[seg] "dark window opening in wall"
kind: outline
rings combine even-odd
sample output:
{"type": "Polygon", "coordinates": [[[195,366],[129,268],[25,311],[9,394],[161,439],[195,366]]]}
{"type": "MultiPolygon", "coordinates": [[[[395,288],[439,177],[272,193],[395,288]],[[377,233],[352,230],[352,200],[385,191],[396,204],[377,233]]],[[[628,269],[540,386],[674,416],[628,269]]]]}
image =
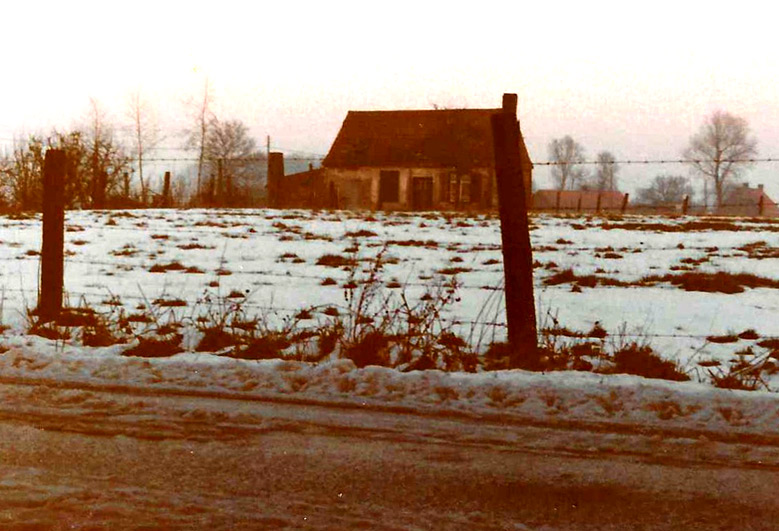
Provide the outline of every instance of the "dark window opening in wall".
{"type": "Polygon", "coordinates": [[[480,203],[482,197],[481,180],[481,176],[475,175],[471,177],[470,194],[472,203],[480,203]]]}
{"type": "Polygon", "coordinates": [[[442,173],[437,176],[437,201],[443,203],[448,202],[449,198],[449,175],[446,173],[442,173]]]}
{"type": "Polygon", "coordinates": [[[380,173],[380,179],[379,202],[399,202],[399,176],[400,172],[396,170],[382,170],[380,173]]]}
{"type": "Polygon", "coordinates": [[[460,201],[463,203],[471,203],[471,176],[465,175],[460,177],[460,201]]]}
{"type": "Polygon", "coordinates": [[[449,202],[453,204],[457,204],[459,197],[459,188],[458,179],[456,174],[450,174],[449,181],[449,202]]]}

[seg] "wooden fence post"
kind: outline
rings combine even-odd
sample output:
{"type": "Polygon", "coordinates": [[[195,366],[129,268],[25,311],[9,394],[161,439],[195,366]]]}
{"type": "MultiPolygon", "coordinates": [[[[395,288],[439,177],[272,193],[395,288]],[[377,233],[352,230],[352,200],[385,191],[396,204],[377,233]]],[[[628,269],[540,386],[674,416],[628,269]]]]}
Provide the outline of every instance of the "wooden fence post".
{"type": "Polygon", "coordinates": [[[597,196],[596,205],[596,213],[599,213],[601,209],[601,204],[602,194],[599,192],[597,196]]]}
{"type": "Polygon", "coordinates": [[[216,194],[217,198],[216,200],[219,206],[224,206],[225,194],[223,178],[223,159],[219,158],[217,161],[217,175],[216,194]]]}
{"type": "Polygon", "coordinates": [[[577,212],[580,213],[581,213],[582,209],[582,193],[580,192],[578,196],[577,207],[577,212]]]}
{"type": "Polygon", "coordinates": [[[625,214],[627,209],[629,198],[629,193],[624,193],[621,208],[621,214],[625,214]]]}
{"type": "Polygon", "coordinates": [[[502,111],[491,116],[495,158],[495,166],[501,224],[502,247],[504,262],[505,290],[508,340],[512,348],[510,363],[513,367],[538,368],[539,355],[537,345],[537,335],[533,285],[532,255],[525,189],[519,150],[521,138],[516,112],[517,108],[517,94],[504,94],[502,111]]]}
{"type": "Polygon", "coordinates": [[[164,174],[163,186],[162,197],[162,208],[169,208],[171,205],[171,175],[169,171],[166,171],[164,174]]]}
{"type": "Polygon", "coordinates": [[[686,216],[688,214],[689,204],[689,195],[686,195],[683,200],[682,207],[682,215],[686,216]]]}
{"type": "Polygon", "coordinates": [[[758,216],[762,217],[763,216],[764,208],[764,194],[761,193],[758,203],[758,216]]]}
{"type": "Polygon", "coordinates": [[[43,323],[57,318],[62,308],[64,281],[64,213],[65,199],[64,195],[67,160],[64,150],[48,149],[44,159],[43,182],[43,214],[42,219],[43,231],[42,238],[40,291],[38,305],[38,316],[43,323]]]}
{"type": "Polygon", "coordinates": [[[130,180],[128,172],[123,172],[122,179],[123,177],[123,193],[125,201],[129,201],[130,197],[130,180]]]}
{"type": "Polygon", "coordinates": [[[561,191],[559,190],[557,190],[556,195],[556,204],[555,211],[558,212],[559,212],[561,203],[561,191]]]}

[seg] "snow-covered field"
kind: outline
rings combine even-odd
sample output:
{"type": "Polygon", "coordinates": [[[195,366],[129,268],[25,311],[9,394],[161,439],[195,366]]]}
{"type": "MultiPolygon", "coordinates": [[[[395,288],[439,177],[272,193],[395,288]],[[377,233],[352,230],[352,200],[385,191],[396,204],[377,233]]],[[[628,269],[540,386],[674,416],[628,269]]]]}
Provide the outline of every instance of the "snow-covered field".
{"type": "MultiPolygon", "coordinates": [[[[411,299],[418,298],[439,274],[456,272],[461,286],[449,317],[458,323],[463,336],[502,339],[505,335],[501,288],[502,274],[499,222],[495,216],[462,217],[436,213],[358,213],[257,210],[156,210],[118,212],[68,211],[67,216],[65,285],[70,305],[88,304],[104,311],[122,305],[128,312],[159,299],[182,299],[187,305],[176,310],[184,314],[213,299],[234,295],[248,312],[288,315],[305,307],[343,305],[348,270],[316,264],[326,254],[370,258],[386,247],[383,279],[389,290],[402,291],[411,299]]],[[[762,339],[779,336],[779,291],[773,288],[746,288],[740,294],[687,291],[663,281],[648,285],[573,287],[572,282],[548,286],[544,280],[570,267],[574,273],[633,283],[646,276],[694,271],[750,273],[779,281],[779,225],[767,221],[687,218],[571,218],[540,215],[532,219],[538,323],[587,333],[597,322],[613,336],[621,331],[624,339],[650,339],[655,350],[688,366],[709,358],[724,361],[756,341],[748,339],[725,345],[707,342],[706,337],[754,329],[762,339]]],[[[12,333],[24,330],[26,309],[36,306],[41,230],[39,219],[0,220],[0,274],[3,278],[2,319],[12,333]]]]}
{"type": "MultiPolygon", "coordinates": [[[[691,461],[759,469],[779,464],[779,393],[721,390],[704,381],[673,382],[630,375],[567,371],[535,373],[520,370],[467,373],[433,370],[404,372],[380,366],[357,367],[350,359],[332,359],[319,363],[285,360],[244,360],[202,352],[185,352],[157,359],[122,355],[128,345],[91,347],[24,334],[26,309],[35,305],[40,243],[40,220],[7,220],[0,225],[3,323],[10,327],[0,339],[0,384],[5,388],[3,420],[58,430],[92,433],[104,418],[116,418],[118,424],[102,426],[107,432],[158,438],[162,441],[186,433],[195,419],[206,442],[219,431],[264,429],[266,418],[246,416],[240,404],[316,407],[319,416],[338,411],[360,412],[360,422],[384,431],[382,414],[399,414],[422,426],[452,423],[452,430],[415,433],[431,440],[468,444],[499,436],[506,448],[547,449],[551,432],[560,451],[588,454],[662,456],[691,461]],[[537,441],[528,441],[506,427],[546,429],[537,441]],[[145,396],[163,401],[182,397],[175,409],[163,411],[145,396]],[[207,405],[212,398],[225,403],[214,409],[207,405]]],[[[68,212],[66,283],[70,305],[87,304],[104,311],[138,311],[139,305],[155,308],[157,299],[179,299],[186,305],[167,310],[193,314],[216,299],[233,297],[250,311],[289,314],[305,307],[343,305],[347,269],[316,264],[324,254],[370,258],[382,251],[387,262],[381,278],[387,290],[419,298],[432,281],[456,267],[462,287],[448,317],[462,323],[463,332],[503,318],[492,303],[502,295],[499,221],[493,217],[449,217],[439,214],[353,214],[341,212],[160,210],[145,212],[68,212]]],[[[560,218],[540,215],[532,219],[537,301],[541,324],[586,332],[597,322],[609,332],[604,342],[647,338],[666,358],[675,358],[692,371],[703,360],[732,358],[737,351],[779,335],[779,293],[775,287],[747,288],[735,293],[687,291],[666,281],[640,282],[645,276],[689,271],[748,273],[779,281],[779,224],[746,220],[560,218]],[[580,278],[593,274],[597,280],[549,284],[549,279],[570,268],[580,278]],[[730,343],[712,343],[706,336],[755,330],[753,334],[730,343]]]]}
{"type": "MultiPolygon", "coordinates": [[[[88,348],[63,345],[43,338],[19,336],[6,340],[6,350],[0,357],[0,384],[34,384],[45,394],[52,388],[140,392],[161,396],[182,395],[356,408],[367,411],[391,411],[415,414],[472,418],[503,423],[536,424],[582,430],[653,433],[665,437],[747,444],[756,443],[779,447],[779,396],[773,393],[721,390],[698,382],[671,382],[628,375],[602,375],[585,372],[561,371],[543,374],[518,370],[471,373],[452,373],[435,370],[404,372],[377,366],[357,368],[352,361],[343,359],[316,364],[281,360],[247,361],[200,353],[183,353],[167,358],[144,359],[121,356],[122,346],[88,348]]],[[[753,448],[740,456],[748,461],[761,459],[761,448],[753,448]]],[[[67,411],[81,406],[65,401],[57,405],[67,411]]],[[[125,415],[147,414],[151,412],[126,410],[125,415]]],[[[192,414],[198,414],[197,400],[191,402],[192,414]]],[[[629,451],[615,442],[614,450],[629,451]]]]}

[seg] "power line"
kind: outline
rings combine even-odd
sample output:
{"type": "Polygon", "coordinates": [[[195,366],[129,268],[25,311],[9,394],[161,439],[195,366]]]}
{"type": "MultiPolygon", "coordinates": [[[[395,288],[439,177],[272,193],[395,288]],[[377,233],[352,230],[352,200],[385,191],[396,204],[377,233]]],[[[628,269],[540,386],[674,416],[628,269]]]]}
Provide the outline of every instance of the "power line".
{"type": "Polygon", "coordinates": [[[535,166],[562,166],[593,165],[608,164],[612,165],[619,164],[631,165],[636,164],[644,165],[653,164],[699,164],[708,162],[731,163],[756,163],[779,162],[779,158],[775,157],[768,157],[766,158],[728,159],[721,159],[716,161],[705,159],[629,159],[617,161],[579,161],[575,162],[553,161],[547,161],[531,162],[535,166]]]}

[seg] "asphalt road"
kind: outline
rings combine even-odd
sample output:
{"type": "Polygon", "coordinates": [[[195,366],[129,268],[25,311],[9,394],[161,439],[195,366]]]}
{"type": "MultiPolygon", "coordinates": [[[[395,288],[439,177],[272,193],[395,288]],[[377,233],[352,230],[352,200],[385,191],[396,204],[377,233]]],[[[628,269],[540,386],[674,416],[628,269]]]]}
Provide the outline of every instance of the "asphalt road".
{"type": "Polygon", "coordinates": [[[779,450],[773,446],[662,437],[655,433],[595,431],[500,423],[476,419],[411,415],[400,412],[334,408],[302,404],[76,389],[0,384],[0,528],[127,529],[157,528],[250,529],[778,529],[779,500],[772,488],[779,483],[779,450]]]}

